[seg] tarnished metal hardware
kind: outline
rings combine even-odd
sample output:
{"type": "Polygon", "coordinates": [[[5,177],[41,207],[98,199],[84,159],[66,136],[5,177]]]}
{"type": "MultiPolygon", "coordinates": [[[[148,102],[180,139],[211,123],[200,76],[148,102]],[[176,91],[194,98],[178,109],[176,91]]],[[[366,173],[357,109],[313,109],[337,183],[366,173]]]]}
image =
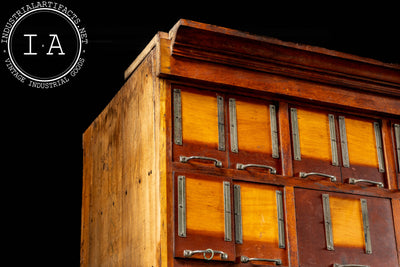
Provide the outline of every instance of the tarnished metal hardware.
{"type": "Polygon", "coordinates": [[[349,156],[348,151],[347,136],[345,122],[345,117],[343,116],[339,116],[339,130],[341,142],[342,161],[344,167],[350,167],[349,156]]]}
{"type": "Polygon", "coordinates": [[[332,156],[332,165],[335,166],[339,166],[338,154],[337,145],[336,134],[335,117],[333,114],[329,114],[328,117],[329,121],[330,135],[331,144],[332,156]]]}
{"type": "Polygon", "coordinates": [[[382,139],[381,130],[379,122],[374,122],[374,128],[376,143],[377,152],[378,160],[379,172],[385,172],[385,167],[383,151],[382,139]]]}
{"type": "Polygon", "coordinates": [[[274,262],[276,266],[277,265],[281,265],[282,263],[283,262],[279,259],[274,259],[258,258],[250,258],[246,256],[241,256],[240,259],[241,263],[248,263],[252,261],[259,261],[270,262],[274,262]]]}
{"type": "Polygon", "coordinates": [[[222,162],[214,158],[207,157],[201,156],[192,156],[188,157],[184,156],[180,156],[180,162],[182,163],[186,163],[190,161],[191,160],[198,159],[202,160],[213,161],[215,166],[218,167],[222,167],[222,162]]]}
{"type": "Polygon", "coordinates": [[[361,205],[362,216],[364,233],[365,243],[365,253],[368,254],[372,254],[372,249],[370,232],[369,219],[368,215],[367,200],[365,199],[360,199],[361,205]]]}
{"type": "Polygon", "coordinates": [[[306,172],[300,172],[299,175],[300,178],[305,178],[309,176],[319,176],[329,178],[331,182],[336,182],[336,180],[337,180],[335,176],[322,173],[314,172],[304,173],[306,172]]]}
{"type": "Polygon", "coordinates": [[[225,151],[225,120],[224,113],[225,115],[224,108],[224,98],[221,96],[217,96],[218,116],[218,131],[219,141],[218,150],[221,151],[225,151]]]}
{"type": "Polygon", "coordinates": [[[365,183],[369,183],[377,186],[378,187],[383,188],[384,186],[385,185],[381,182],[378,182],[364,179],[360,179],[350,178],[346,181],[350,184],[365,183]]]}
{"type": "Polygon", "coordinates": [[[238,144],[237,129],[237,125],[236,106],[236,101],[234,98],[230,98],[229,101],[229,111],[230,127],[231,151],[235,153],[238,153],[238,144]]]}
{"type": "Polygon", "coordinates": [[[283,204],[283,200],[282,193],[280,190],[276,190],[276,196],[277,210],[278,230],[278,244],[279,248],[285,248],[285,232],[284,221],[283,204]]]}
{"type": "Polygon", "coordinates": [[[400,169],[400,124],[394,124],[395,135],[396,145],[397,156],[398,166],[399,171],[400,169]]]}
{"type": "Polygon", "coordinates": [[[297,109],[295,108],[291,108],[291,119],[292,137],[293,147],[294,159],[297,160],[301,160],[300,142],[299,137],[298,120],[297,113],[297,109]]]}
{"type": "Polygon", "coordinates": [[[270,117],[271,133],[272,153],[272,158],[279,158],[279,154],[278,135],[277,122],[276,109],[275,105],[272,105],[272,103],[269,107],[270,113],[270,117]]]}
{"type": "Polygon", "coordinates": [[[219,251],[208,248],[209,249],[203,250],[184,250],[183,253],[184,257],[189,258],[193,256],[195,254],[203,254],[204,259],[207,260],[211,260],[213,259],[215,254],[220,254],[221,260],[224,260],[228,259],[228,254],[222,251],[219,251]],[[209,257],[208,255],[209,253],[209,257]]]}
{"type": "Polygon", "coordinates": [[[271,174],[276,174],[276,169],[273,167],[265,165],[255,164],[245,164],[237,163],[236,168],[239,170],[245,170],[247,168],[251,167],[262,168],[269,169],[271,174]]]}
{"type": "Polygon", "coordinates": [[[178,236],[182,237],[186,237],[186,187],[185,176],[178,176],[178,236]]]}
{"type": "Polygon", "coordinates": [[[231,212],[231,207],[230,186],[230,182],[226,181],[224,181],[223,184],[224,204],[224,212],[225,232],[225,241],[232,241],[232,237],[231,212]]]}
{"type": "Polygon", "coordinates": [[[240,185],[234,185],[234,205],[235,225],[235,241],[237,244],[241,244],[243,243],[242,230],[242,224],[241,205],[241,189],[240,185]]]}
{"type": "Polygon", "coordinates": [[[352,264],[340,264],[334,263],[333,267],[371,267],[368,265],[352,264]]]}
{"type": "Polygon", "coordinates": [[[179,89],[174,89],[173,92],[173,99],[174,119],[174,143],[177,145],[182,145],[182,120],[181,101],[181,90],[179,89]]]}
{"type": "Polygon", "coordinates": [[[333,236],[332,229],[332,225],[330,207],[329,194],[322,194],[323,210],[324,219],[325,229],[326,244],[327,250],[333,251],[334,249],[333,236]]]}

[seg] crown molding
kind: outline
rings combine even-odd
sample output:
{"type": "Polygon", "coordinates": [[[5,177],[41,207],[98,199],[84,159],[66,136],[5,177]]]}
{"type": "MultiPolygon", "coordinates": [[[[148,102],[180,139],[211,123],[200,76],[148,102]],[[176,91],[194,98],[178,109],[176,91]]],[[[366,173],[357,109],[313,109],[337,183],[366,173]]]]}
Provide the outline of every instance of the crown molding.
{"type": "Polygon", "coordinates": [[[182,57],[242,68],[305,80],[358,90],[400,97],[400,65],[384,63],[379,61],[318,47],[287,42],[272,38],[254,35],[247,33],[222,27],[182,19],[169,31],[169,38],[171,42],[171,56],[176,57],[182,57]]]}

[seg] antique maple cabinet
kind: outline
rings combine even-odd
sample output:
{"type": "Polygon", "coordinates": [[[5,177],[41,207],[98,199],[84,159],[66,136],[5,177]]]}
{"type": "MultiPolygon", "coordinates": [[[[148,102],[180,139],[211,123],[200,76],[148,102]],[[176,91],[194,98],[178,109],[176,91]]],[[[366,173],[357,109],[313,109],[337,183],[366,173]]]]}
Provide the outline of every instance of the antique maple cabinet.
{"type": "Polygon", "coordinates": [[[315,47],[284,42],[211,25],[181,19],[169,33],[159,32],[125,72],[126,83],[119,92],[83,135],[84,170],[83,179],[81,266],[302,266],[333,267],[399,266],[400,248],[400,198],[399,187],[400,151],[400,66],[315,47]]]}

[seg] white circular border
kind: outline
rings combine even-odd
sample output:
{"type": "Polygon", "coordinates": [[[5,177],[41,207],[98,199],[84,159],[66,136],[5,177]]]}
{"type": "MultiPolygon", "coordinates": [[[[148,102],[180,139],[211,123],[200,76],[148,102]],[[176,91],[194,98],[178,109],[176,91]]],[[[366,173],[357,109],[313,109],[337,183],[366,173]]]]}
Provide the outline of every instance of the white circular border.
{"type": "Polygon", "coordinates": [[[82,47],[82,42],[78,27],[75,24],[68,16],[58,10],[57,10],[50,8],[39,8],[30,11],[21,16],[14,24],[10,30],[10,31],[7,43],[8,53],[10,57],[10,59],[13,65],[21,74],[22,75],[29,79],[39,82],[52,82],[62,78],[67,75],[74,69],[80,58],[82,47]],[[51,79],[38,79],[31,77],[24,72],[19,69],[17,65],[14,61],[12,55],[11,57],[10,43],[10,39],[12,35],[13,31],[15,27],[21,19],[28,15],[28,14],[39,11],[44,11],[42,10],[47,11],[54,12],[58,13],[68,19],[75,29],[76,30],[79,41],[79,52],[74,63],[72,65],[64,74],[58,77],[51,79]]]}

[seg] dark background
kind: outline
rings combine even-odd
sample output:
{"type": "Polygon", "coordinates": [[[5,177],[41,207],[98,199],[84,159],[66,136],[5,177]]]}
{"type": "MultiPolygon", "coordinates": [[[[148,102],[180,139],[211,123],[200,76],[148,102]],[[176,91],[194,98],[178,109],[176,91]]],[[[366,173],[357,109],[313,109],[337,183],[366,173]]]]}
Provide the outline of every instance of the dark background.
{"type": "MultiPolygon", "coordinates": [[[[123,72],[158,31],[169,31],[180,18],[184,18],[240,30],[260,35],[275,37],[282,40],[313,45],[372,58],[389,63],[400,63],[399,15],[395,13],[398,9],[394,1],[392,6],[377,6],[375,1],[359,6],[342,6],[324,1],[318,6],[282,2],[278,4],[267,1],[251,2],[247,1],[215,2],[180,2],[132,1],[126,2],[114,0],[106,2],[58,1],[77,13],[88,33],[89,44],[86,51],[84,68],[67,85],[47,90],[33,88],[20,84],[9,72],[5,66],[3,54],[0,62],[1,128],[4,154],[2,158],[2,200],[3,240],[5,249],[3,259],[17,266],[22,262],[50,266],[79,266],[82,165],[82,134],[124,83],[123,72]]],[[[2,30],[9,17],[23,5],[33,1],[10,1],[0,7],[0,26],[2,30]]]]}

